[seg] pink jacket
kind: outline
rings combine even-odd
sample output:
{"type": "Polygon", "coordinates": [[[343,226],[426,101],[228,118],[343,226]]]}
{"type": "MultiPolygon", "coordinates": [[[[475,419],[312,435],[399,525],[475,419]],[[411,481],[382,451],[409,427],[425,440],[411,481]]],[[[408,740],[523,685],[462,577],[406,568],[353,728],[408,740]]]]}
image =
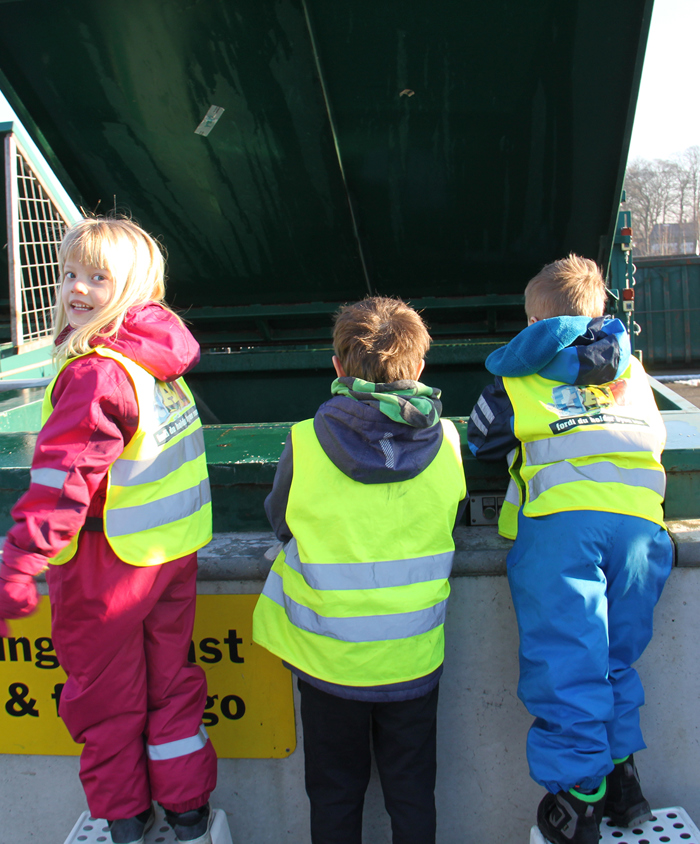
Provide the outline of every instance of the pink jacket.
{"type": "MultiPolygon", "coordinates": [[[[38,436],[31,470],[52,469],[54,479],[64,476],[61,489],[33,482],[11,511],[16,523],[6,536],[0,579],[6,579],[11,571],[26,575],[34,575],[46,567],[48,558],[57,554],[81,529],[87,516],[101,516],[104,508],[107,472],[137,429],[138,408],[133,387],[124,369],[113,360],[95,354],[72,361],[60,374],[53,391],[54,411],[38,436]]],[[[160,380],[171,381],[188,372],[199,361],[199,346],[188,330],[167,310],[153,302],[129,310],[117,335],[106,342],[100,342],[136,362],[160,380]]],[[[0,619],[4,616],[0,599],[0,619]]]]}

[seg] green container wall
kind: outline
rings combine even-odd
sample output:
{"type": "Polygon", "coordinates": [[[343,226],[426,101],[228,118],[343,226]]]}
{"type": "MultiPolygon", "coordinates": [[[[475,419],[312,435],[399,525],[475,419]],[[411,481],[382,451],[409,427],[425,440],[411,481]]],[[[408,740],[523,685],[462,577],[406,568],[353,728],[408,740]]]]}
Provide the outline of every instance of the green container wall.
{"type": "MultiPolygon", "coordinates": [[[[330,317],[339,303],[374,293],[402,296],[423,309],[436,342],[427,359],[426,382],[443,389],[445,415],[455,417],[464,440],[466,416],[489,377],[482,367],[487,353],[523,327],[522,295],[526,282],[542,265],[574,251],[608,266],[653,0],[630,0],[622,6],[606,0],[440,0],[352,0],[342,3],[314,0],[121,0],[117,4],[95,0],[0,2],[0,86],[77,204],[89,212],[126,211],[163,241],[169,252],[169,299],[183,312],[203,346],[202,362],[189,378],[201,402],[217,530],[265,529],[262,505],[288,430],[284,423],[308,417],[330,393],[330,317]],[[212,104],[226,109],[208,137],[193,133],[212,104]]],[[[666,455],[670,516],[689,517],[700,495],[700,455],[683,430],[666,455]]],[[[10,507],[27,484],[34,438],[13,427],[0,441],[0,529],[7,526],[10,507]]],[[[480,464],[466,453],[465,468],[471,490],[504,490],[506,481],[503,465],[480,464]]],[[[20,426],[35,425],[39,404],[17,396],[6,412],[20,426]]]]}
{"type": "MultiPolygon", "coordinates": [[[[652,1],[630,0],[619,9],[607,0],[491,0],[392,0],[331,3],[320,0],[122,0],[118,2],[35,0],[0,4],[0,85],[76,200],[87,211],[129,210],[149,231],[161,236],[169,251],[171,301],[184,308],[203,341],[210,330],[225,335],[233,316],[224,310],[220,324],[197,309],[295,305],[291,328],[307,323],[305,306],[358,299],[369,291],[409,298],[521,294],[527,280],[544,264],[573,250],[607,264],[617,211],[652,1]],[[207,138],[193,132],[212,104],[226,109],[207,138]]],[[[252,342],[279,342],[276,331],[290,337],[290,326],[266,325],[264,312],[253,326],[252,342]]]]}
{"type": "Polygon", "coordinates": [[[544,264],[573,250],[608,264],[652,1],[628,0],[622,19],[606,0],[546,0],[478,2],[474,0],[355,0],[342,4],[308,0],[122,0],[118,5],[81,0],[57,6],[50,0],[27,3],[0,3],[0,85],[78,204],[88,211],[126,210],[165,243],[169,254],[168,300],[181,309],[203,347],[202,361],[190,379],[200,398],[206,420],[213,423],[278,422],[308,417],[329,394],[331,317],[338,304],[372,293],[402,296],[423,311],[435,340],[425,379],[442,389],[446,414],[467,415],[488,377],[482,367],[487,353],[523,327],[522,291],[528,279],[544,264]],[[193,132],[212,104],[225,110],[208,136],[193,132]]]}
{"type": "Polygon", "coordinates": [[[15,390],[8,390],[0,393],[0,434],[23,432],[32,432],[39,431],[41,424],[41,413],[44,394],[44,388],[32,387],[15,390]]]}
{"type": "MultiPolygon", "coordinates": [[[[330,388],[335,374],[329,362],[333,351],[329,349],[326,356],[329,365],[318,369],[240,373],[200,374],[195,371],[186,378],[194,394],[204,424],[230,424],[297,421],[314,415],[320,404],[331,397],[330,388]]],[[[441,390],[444,416],[467,416],[478,399],[482,389],[494,379],[482,365],[474,367],[463,365],[452,366],[432,364],[429,355],[422,381],[441,390]]]]}
{"type": "Polygon", "coordinates": [[[659,371],[664,369],[700,367],[700,255],[677,257],[641,258],[635,260],[635,320],[642,330],[636,338],[636,347],[642,351],[645,367],[649,370],[659,371]]]}

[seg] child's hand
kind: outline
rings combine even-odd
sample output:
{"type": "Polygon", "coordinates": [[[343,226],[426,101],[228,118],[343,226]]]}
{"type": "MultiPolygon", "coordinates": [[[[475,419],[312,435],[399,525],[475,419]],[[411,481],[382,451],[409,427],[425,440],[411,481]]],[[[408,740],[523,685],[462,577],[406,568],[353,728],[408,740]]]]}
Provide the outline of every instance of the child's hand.
{"type": "MultiPolygon", "coordinates": [[[[21,618],[31,614],[36,609],[39,597],[33,577],[14,573],[7,578],[0,574],[0,620],[21,618]]],[[[0,636],[8,634],[0,632],[0,636]]]]}

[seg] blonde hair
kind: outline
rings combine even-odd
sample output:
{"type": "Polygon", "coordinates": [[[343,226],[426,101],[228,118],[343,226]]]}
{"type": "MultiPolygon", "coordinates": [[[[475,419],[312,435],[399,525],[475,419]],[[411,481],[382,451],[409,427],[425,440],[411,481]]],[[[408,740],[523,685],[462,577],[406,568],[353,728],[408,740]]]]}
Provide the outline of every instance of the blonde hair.
{"type": "Polygon", "coordinates": [[[354,304],[343,306],[335,316],[333,336],[334,349],[347,375],[376,383],[389,383],[401,380],[413,380],[420,365],[428,351],[431,340],[426,326],[419,314],[402,300],[384,297],[369,297],[354,304]]]}
{"type": "Polygon", "coordinates": [[[61,280],[54,312],[54,339],[58,338],[69,323],[62,301],[61,293],[65,263],[72,261],[109,271],[114,283],[113,297],[88,323],[75,329],[55,348],[54,355],[59,363],[89,351],[95,337],[106,339],[116,334],[121,326],[126,312],[130,307],[152,301],[160,304],[168,309],[163,300],[165,293],[164,277],[165,267],[163,253],[158,243],[136,224],[127,218],[107,217],[90,217],[75,223],[65,234],[59,250],[59,271],[61,280]]]}
{"type": "Polygon", "coordinates": [[[607,293],[604,280],[598,266],[591,260],[570,253],[567,258],[561,259],[545,266],[535,277],[531,279],[525,289],[525,310],[528,318],[545,319],[564,315],[597,317],[604,315],[607,293]]]}

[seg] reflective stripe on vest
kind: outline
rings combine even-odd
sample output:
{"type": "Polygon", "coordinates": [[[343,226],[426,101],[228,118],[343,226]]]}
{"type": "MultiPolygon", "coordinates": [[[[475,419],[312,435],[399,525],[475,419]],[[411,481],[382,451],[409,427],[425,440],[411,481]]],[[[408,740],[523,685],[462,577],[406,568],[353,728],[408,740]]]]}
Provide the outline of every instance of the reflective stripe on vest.
{"type": "Polygon", "coordinates": [[[544,493],[557,486],[564,484],[591,481],[598,483],[616,483],[641,488],[646,488],[663,498],[665,491],[665,474],[657,471],[645,469],[627,469],[617,466],[611,462],[600,462],[575,466],[565,461],[541,469],[528,484],[529,498],[531,502],[544,493]]]}
{"type": "MultiPolygon", "coordinates": [[[[105,536],[116,555],[126,563],[139,566],[156,565],[191,554],[211,540],[211,498],[201,424],[192,395],[183,379],[168,383],[158,381],[144,369],[123,355],[99,346],[90,353],[113,359],[125,369],[133,385],[139,409],[138,428],[122,453],[109,469],[104,515],[105,536]]],[[[50,563],[61,564],[72,558],[77,549],[78,536],[50,563]]],[[[51,398],[56,379],[47,387],[42,410],[43,423],[47,420],[53,409],[51,398]]],[[[49,476],[36,482],[52,481],[49,476]]],[[[61,370],[75,359],[71,358],[61,370]]]]}
{"type": "Polygon", "coordinates": [[[385,641],[416,636],[433,630],[444,623],[447,599],[422,610],[416,611],[373,616],[339,617],[322,616],[307,607],[295,602],[285,593],[282,577],[273,569],[268,577],[262,593],[285,609],[288,618],[295,627],[322,636],[328,636],[340,641],[354,643],[385,641]]]}
{"type": "Polygon", "coordinates": [[[294,470],[285,520],[295,537],[278,555],[254,613],[254,640],[307,674],[341,685],[370,686],[405,681],[428,675],[441,664],[444,656],[444,622],[454,547],[452,531],[459,501],[466,495],[458,435],[451,422],[443,422],[443,443],[431,464],[414,479],[395,483],[361,484],[345,476],[324,453],[313,430],[313,419],[292,427],[294,470]]]}
{"type": "Polygon", "coordinates": [[[504,501],[517,507],[520,507],[520,496],[517,484],[510,478],[504,501]]]}
{"type": "Polygon", "coordinates": [[[201,481],[199,485],[148,503],[144,503],[133,507],[121,507],[115,510],[105,510],[105,531],[108,537],[116,538],[138,533],[162,526],[188,517],[202,510],[204,506],[212,503],[208,478],[201,481]]]}
{"type": "Polygon", "coordinates": [[[112,468],[112,483],[121,486],[130,486],[162,480],[168,475],[177,470],[181,464],[195,459],[205,454],[203,429],[200,427],[168,449],[149,459],[125,461],[120,459],[116,461],[112,468]]]}
{"type": "Polygon", "coordinates": [[[514,432],[522,444],[523,463],[511,466],[511,477],[526,492],[522,510],[527,517],[571,510],[599,510],[638,516],[663,524],[662,500],[665,493],[665,474],[659,460],[665,439],[665,430],[644,370],[633,357],[626,371],[618,381],[594,387],[577,387],[547,380],[538,375],[502,379],[513,406],[515,417],[514,432]]]}
{"type": "Polygon", "coordinates": [[[522,503],[522,498],[520,488],[513,476],[515,472],[514,467],[520,455],[520,446],[510,451],[507,456],[507,464],[511,475],[498,519],[498,531],[501,536],[510,539],[515,539],[517,532],[517,525],[518,513],[522,503]]]}
{"type": "Polygon", "coordinates": [[[581,432],[573,431],[564,438],[554,437],[523,444],[528,464],[546,464],[569,459],[607,454],[646,451],[654,453],[659,444],[657,434],[651,429],[633,431],[621,430],[614,433],[600,428],[581,432]]]}
{"type": "Polygon", "coordinates": [[[293,538],[285,547],[285,561],[288,566],[302,575],[305,581],[313,588],[319,590],[366,589],[401,586],[449,577],[452,568],[453,551],[419,558],[376,562],[372,563],[326,563],[320,564],[302,563],[299,557],[296,539],[293,538]]]}

